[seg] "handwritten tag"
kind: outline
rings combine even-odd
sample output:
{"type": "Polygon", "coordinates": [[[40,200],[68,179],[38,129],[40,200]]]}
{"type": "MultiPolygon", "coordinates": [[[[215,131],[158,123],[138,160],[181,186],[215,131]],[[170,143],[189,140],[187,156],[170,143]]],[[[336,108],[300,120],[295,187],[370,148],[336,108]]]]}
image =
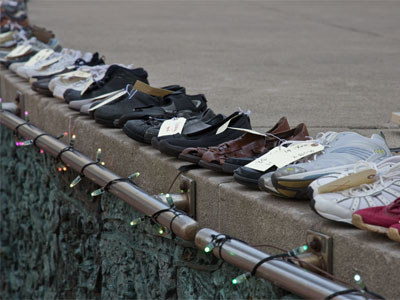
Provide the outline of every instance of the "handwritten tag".
{"type": "Polygon", "coordinates": [[[216,135],[217,135],[225,131],[228,127],[230,122],[234,119],[241,115],[242,114],[238,114],[234,116],[228,120],[221,126],[218,129],[216,133],[216,135]]]}
{"type": "Polygon", "coordinates": [[[48,58],[53,52],[54,54],[54,50],[50,49],[42,49],[32,57],[25,63],[25,66],[32,66],[39,62],[44,60],[48,58]]]}
{"type": "Polygon", "coordinates": [[[115,93],[102,101],[102,102],[89,109],[89,111],[92,111],[97,109],[119,98],[127,93],[126,90],[123,89],[115,91],[115,93]]]}
{"type": "Polygon", "coordinates": [[[160,97],[164,97],[165,96],[173,93],[172,91],[164,89],[156,88],[149,85],[145,83],[138,80],[137,80],[134,85],[133,88],[149,95],[160,97]]]}
{"type": "Polygon", "coordinates": [[[246,165],[247,167],[260,171],[264,172],[270,168],[270,167],[275,166],[279,168],[285,166],[305,157],[319,152],[323,150],[325,146],[315,143],[302,143],[292,144],[288,147],[276,147],[271,150],[257,159],[246,165]]]}
{"type": "Polygon", "coordinates": [[[91,75],[91,73],[90,72],[86,72],[79,70],[75,71],[74,71],[66,73],[59,75],[61,78],[65,79],[76,78],[80,78],[85,79],[90,77],[91,75]]]}
{"type": "Polygon", "coordinates": [[[178,117],[180,118],[174,118],[169,120],[165,120],[162,124],[158,134],[158,137],[170,135],[178,134],[182,133],[183,128],[186,122],[186,119],[182,117],[178,117]]]}
{"type": "Polygon", "coordinates": [[[89,79],[85,85],[81,92],[81,95],[83,95],[94,81],[93,77],[91,76],[90,75],[89,79]]]}
{"type": "Polygon", "coordinates": [[[56,63],[63,57],[59,56],[57,57],[56,57],[52,59],[46,60],[40,63],[39,63],[37,67],[34,68],[38,70],[43,70],[56,63]]]}
{"type": "Polygon", "coordinates": [[[253,134],[262,136],[266,136],[265,134],[261,133],[258,132],[250,129],[240,128],[232,127],[228,127],[228,129],[231,129],[245,132],[253,134]]]}
{"type": "Polygon", "coordinates": [[[6,57],[6,59],[11,58],[13,58],[21,56],[29,52],[29,51],[32,47],[32,45],[28,45],[30,44],[26,45],[20,45],[18,46],[9,53],[8,54],[6,57]]]}
{"type": "Polygon", "coordinates": [[[344,190],[359,186],[362,184],[368,184],[373,183],[376,179],[376,170],[372,169],[369,169],[350,174],[346,176],[333,181],[319,187],[318,189],[318,193],[330,193],[344,190]]]}

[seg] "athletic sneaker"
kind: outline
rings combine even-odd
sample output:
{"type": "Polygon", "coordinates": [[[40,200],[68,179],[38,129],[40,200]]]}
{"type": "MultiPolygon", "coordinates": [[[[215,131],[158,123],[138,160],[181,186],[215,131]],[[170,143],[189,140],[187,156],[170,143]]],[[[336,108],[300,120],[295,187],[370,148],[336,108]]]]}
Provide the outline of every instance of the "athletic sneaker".
{"type": "Polygon", "coordinates": [[[374,232],[388,234],[388,229],[393,225],[395,225],[391,228],[395,229],[400,223],[400,198],[398,198],[393,202],[387,206],[383,206],[371,207],[367,208],[356,211],[352,216],[352,224],[361,229],[362,229],[374,232]]]}
{"type": "Polygon", "coordinates": [[[352,215],[356,210],[384,205],[388,205],[400,197],[400,156],[395,156],[385,159],[377,164],[363,162],[360,166],[360,163],[355,164],[351,169],[340,173],[336,172],[322,177],[314,181],[310,186],[308,192],[312,199],[310,204],[313,210],[322,217],[335,221],[342,222],[351,223],[352,215]],[[370,184],[363,184],[359,186],[341,191],[328,193],[319,193],[318,188],[328,183],[351,174],[362,171],[364,169],[373,169],[377,170],[376,181],[370,184]]]}
{"type": "Polygon", "coordinates": [[[85,92],[81,96],[81,91],[77,91],[73,89],[68,89],[64,92],[63,96],[66,102],[88,99],[91,99],[109,94],[121,89],[125,89],[126,85],[129,84],[134,85],[137,79],[141,81],[148,84],[148,80],[147,79],[148,75],[146,71],[142,68],[130,69],[123,67],[119,65],[111,65],[107,70],[105,76],[101,80],[93,82],[85,92]]]}
{"type": "MultiPolygon", "coordinates": [[[[75,69],[75,63],[78,59],[82,59],[85,61],[90,61],[94,55],[92,53],[88,53],[82,54],[80,50],[67,49],[63,49],[57,62],[51,65],[46,67],[42,67],[43,63],[44,64],[51,59],[47,59],[44,61],[34,65],[32,68],[28,68],[25,72],[26,76],[24,77],[27,78],[37,76],[46,76],[53,75],[59,73],[63,71],[67,68],[73,66],[71,70],[75,69]]],[[[17,72],[21,70],[18,68],[17,72]]]]}
{"type": "MultiPolygon", "coordinates": [[[[64,100],[63,93],[68,89],[72,89],[78,91],[82,91],[90,79],[90,76],[86,79],[79,77],[74,77],[56,76],[51,80],[49,84],[49,88],[52,92],[54,97],[64,100]]],[[[97,81],[101,80],[104,76],[109,66],[110,65],[98,65],[91,67],[85,66],[78,68],[78,71],[83,71],[81,72],[89,73],[94,80],[97,81]]]]}
{"type": "Polygon", "coordinates": [[[387,233],[388,237],[393,240],[399,242],[400,242],[400,221],[399,223],[391,225],[388,230],[387,233]]]}
{"type": "Polygon", "coordinates": [[[391,156],[391,152],[386,143],[383,135],[374,134],[369,138],[360,135],[354,132],[345,132],[337,133],[329,132],[324,134],[320,134],[317,138],[321,144],[325,145],[324,151],[315,156],[315,160],[299,163],[292,164],[278,169],[268,178],[260,178],[259,185],[260,188],[267,191],[277,191],[281,196],[285,197],[303,199],[307,198],[306,192],[308,187],[311,182],[320,177],[336,172],[341,172],[350,168],[357,162],[361,160],[377,163],[386,158],[391,156]]]}

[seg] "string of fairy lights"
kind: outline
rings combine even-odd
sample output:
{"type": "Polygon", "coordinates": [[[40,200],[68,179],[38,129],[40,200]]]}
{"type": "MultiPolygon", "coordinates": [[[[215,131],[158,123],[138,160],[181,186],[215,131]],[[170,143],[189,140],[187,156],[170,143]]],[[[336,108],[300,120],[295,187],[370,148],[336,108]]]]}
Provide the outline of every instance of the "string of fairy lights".
{"type": "MultiPolygon", "coordinates": [[[[165,236],[168,231],[168,228],[158,223],[157,219],[162,213],[171,212],[175,215],[171,220],[169,228],[172,238],[176,238],[172,228],[173,221],[178,217],[186,213],[175,208],[173,197],[169,194],[165,194],[169,207],[156,212],[151,216],[141,216],[130,221],[129,224],[132,228],[148,220],[155,228],[158,235],[165,236]]],[[[301,255],[309,250],[309,245],[303,245],[289,251],[279,254],[265,257],[255,264],[250,272],[243,273],[232,279],[231,284],[236,285],[241,284],[250,278],[256,275],[258,268],[263,264],[273,260],[290,261],[289,258],[293,258],[301,262],[301,255]]],[[[325,298],[327,300],[332,299],[336,296],[348,294],[355,294],[360,295],[367,299],[373,298],[378,299],[384,299],[384,298],[368,290],[360,274],[355,274],[353,278],[356,285],[351,288],[333,293],[325,298]]],[[[225,261],[222,256],[222,250],[225,243],[231,240],[238,240],[234,238],[223,234],[211,235],[211,240],[203,250],[206,253],[212,253],[215,248],[218,248],[219,258],[225,261]]],[[[44,133],[37,136],[33,139],[25,140],[20,140],[18,129],[22,126],[30,124],[29,115],[28,111],[24,111],[24,118],[25,122],[18,125],[14,130],[14,134],[17,139],[15,143],[16,147],[33,146],[37,146],[36,143],[39,138],[44,135],[51,136],[51,135],[44,133]]],[[[95,197],[100,196],[109,190],[112,185],[121,182],[127,182],[136,185],[134,181],[140,174],[140,172],[136,172],[125,178],[118,178],[110,181],[105,185],[97,189],[90,193],[90,197],[95,197]]],[[[102,150],[99,147],[96,152],[96,157],[95,161],[90,162],[82,167],[77,177],[70,183],[69,187],[73,188],[80,183],[85,176],[84,171],[87,167],[92,165],[105,166],[105,162],[101,161],[102,150]]],[[[75,151],[74,146],[76,139],[76,135],[72,133],[69,145],[60,151],[56,158],[57,163],[56,168],[58,172],[66,172],[68,168],[62,161],[62,154],[68,151],[75,151]]],[[[68,131],[53,137],[59,139],[69,136],[68,131]]],[[[3,111],[2,106],[2,100],[0,97],[0,111],[3,111]]],[[[330,275],[333,280],[340,281],[332,275],[330,275]]],[[[44,150],[40,148],[40,153],[44,155],[44,150]]],[[[320,271],[325,271],[315,266],[313,266],[320,271]]],[[[239,239],[238,241],[245,243],[239,239]]]]}

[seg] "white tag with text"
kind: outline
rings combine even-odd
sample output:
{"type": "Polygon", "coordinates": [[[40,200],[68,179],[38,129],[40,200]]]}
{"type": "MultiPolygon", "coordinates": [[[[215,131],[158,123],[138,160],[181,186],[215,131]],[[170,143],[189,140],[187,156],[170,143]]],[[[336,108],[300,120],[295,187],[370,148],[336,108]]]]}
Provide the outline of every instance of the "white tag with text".
{"type": "Polygon", "coordinates": [[[178,117],[180,118],[174,118],[169,120],[165,120],[162,124],[158,134],[158,137],[170,135],[178,134],[182,133],[183,128],[186,122],[186,119],[182,117],[178,117]]]}
{"type": "Polygon", "coordinates": [[[285,166],[305,157],[319,152],[323,150],[325,146],[315,143],[306,142],[293,144],[287,147],[281,147],[279,146],[274,148],[267,153],[257,159],[246,165],[246,167],[260,171],[264,172],[270,168],[270,167],[275,166],[279,168],[285,166]]]}

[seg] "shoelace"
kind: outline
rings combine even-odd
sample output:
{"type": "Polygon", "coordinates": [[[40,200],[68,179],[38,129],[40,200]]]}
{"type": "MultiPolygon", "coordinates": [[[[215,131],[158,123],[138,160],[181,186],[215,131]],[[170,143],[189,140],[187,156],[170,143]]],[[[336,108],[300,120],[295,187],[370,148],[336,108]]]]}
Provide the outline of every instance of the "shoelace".
{"type": "MultiPolygon", "coordinates": [[[[348,190],[342,192],[350,196],[361,196],[367,192],[372,191],[383,185],[386,180],[390,180],[399,179],[400,181],[400,163],[397,163],[390,167],[387,171],[383,173],[377,174],[376,179],[376,181],[370,184],[363,184],[358,187],[352,188],[348,190]]],[[[377,169],[375,165],[375,168],[372,163],[369,165],[375,169],[377,169]]]]}

